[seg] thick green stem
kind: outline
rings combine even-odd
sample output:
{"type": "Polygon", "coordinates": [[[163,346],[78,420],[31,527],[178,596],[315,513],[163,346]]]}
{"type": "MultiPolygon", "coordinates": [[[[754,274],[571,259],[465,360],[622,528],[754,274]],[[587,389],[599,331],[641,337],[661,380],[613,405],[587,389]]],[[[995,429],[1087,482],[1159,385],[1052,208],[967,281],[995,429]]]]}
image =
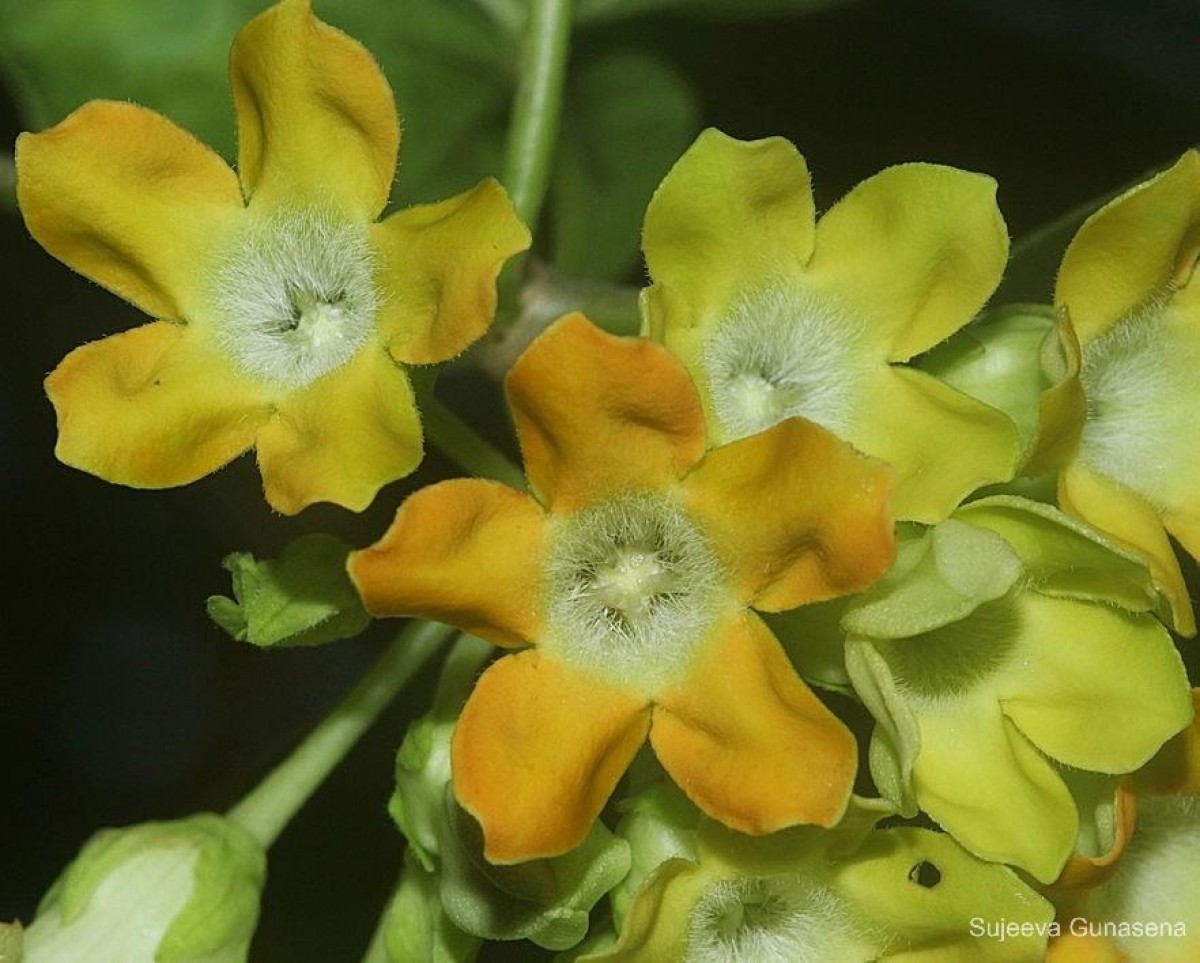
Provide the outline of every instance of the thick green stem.
{"type": "Polygon", "coordinates": [[[437,623],[415,621],[409,623],[339,705],[305,738],[303,742],[254,789],[228,812],[228,817],[246,829],[265,847],[270,845],[360,737],[373,723],[382,711],[455,630],[437,623]]]}
{"type": "Polygon", "coordinates": [[[421,398],[420,405],[424,427],[430,442],[440,451],[474,476],[496,480],[522,491],[526,486],[524,475],[512,462],[431,394],[426,394],[421,398]]]}
{"type": "Polygon", "coordinates": [[[519,68],[519,76],[506,150],[504,181],[519,215],[532,227],[537,221],[548,185],[554,146],[558,132],[571,22],[571,0],[530,0],[528,18],[519,68]]]}

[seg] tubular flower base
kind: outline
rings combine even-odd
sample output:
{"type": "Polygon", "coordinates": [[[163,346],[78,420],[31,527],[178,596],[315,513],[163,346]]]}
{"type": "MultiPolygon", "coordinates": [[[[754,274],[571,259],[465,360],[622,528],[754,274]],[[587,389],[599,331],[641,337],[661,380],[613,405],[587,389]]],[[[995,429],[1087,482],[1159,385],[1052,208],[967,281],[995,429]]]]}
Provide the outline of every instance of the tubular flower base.
{"type": "Polygon", "coordinates": [[[711,437],[717,444],[752,434],[793,415],[808,418],[891,465],[895,473],[893,508],[898,518],[934,522],[946,517],[964,496],[981,485],[1011,479],[1021,450],[1016,427],[1004,414],[903,363],[932,347],[969,322],[999,284],[1009,248],[1006,228],[995,201],[995,182],[983,176],[926,163],[891,167],[859,185],[817,222],[807,166],[792,144],[778,138],[743,143],[712,129],[705,131],[668,174],[653,197],[646,214],[643,245],[653,284],[643,295],[644,329],[682,359],[700,387],[711,437]]]}
{"type": "Polygon", "coordinates": [[[448,201],[408,209],[374,224],[390,194],[400,134],[392,93],[365,47],[313,17],[307,0],[284,0],[250,22],[235,39],[230,62],[239,142],[238,175],[212,150],[155,112],[128,103],[89,102],[48,132],[22,135],[17,144],[18,200],[30,232],[50,253],[159,321],[76,349],[51,373],[46,386],[59,418],[58,458],[108,480],[145,489],[189,484],[255,446],[269,503],[289,515],[319,500],[361,510],[382,486],[413,471],[423,454],[420,422],[404,365],[450,359],[485,332],[495,310],[495,279],[506,258],[528,247],[529,236],[499,184],[490,180],[448,201]]]}
{"type": "Polygon", "coordinates": [[[515,364],[506,384],[534,497],[486,481],[454,479],[410,496],[381,542],[351,556],[349,568],[369,610],[380,615],[420,614],[451,622],[505,647],[529,647],[498,660],[480,679],[457,724],[452,745],[453,786],[461,805],[482,824],[487,859],[503,863],[562,854],[580,843],[646,737],[669,773],[701,810],[744,833],[761,834],[799,823],[836,824],[846,806],[857,763],[850,731],[801,683],[778,644],[750,607],[772,612],[859,590],[879,577],[894,557],[886,469],[813,424],[796,418],[705,456],[705,426],[698,397],[684,367],[654,342],[609,336],[574,314],[550,327],[515,364]]]}
{"type": "Polygon", "coordinates": [[[1047,409],[1044,437],[1071,439],[1060,451],[1059,500],[1064,509],[1111,534],[1146,557],[1155,579],[1171,602],[1175,630],[1187,636],[1196,633],[1192,604],[1168,532],[1194,557],[1200,558],[1200,448],[1194,442],[1195,413],[1200,405],[1200,285],[1194,270],[1200,247],[1200,153],[1189,151],[1170,169],[1117,198],[1087,219],[1069,246],[1058,277],[1056,302],[1064,319],[1067,363],[1062,381],[1051,390],[1060,395],[1071,392],[1082,399],[1074,405],[1047,409]]]}

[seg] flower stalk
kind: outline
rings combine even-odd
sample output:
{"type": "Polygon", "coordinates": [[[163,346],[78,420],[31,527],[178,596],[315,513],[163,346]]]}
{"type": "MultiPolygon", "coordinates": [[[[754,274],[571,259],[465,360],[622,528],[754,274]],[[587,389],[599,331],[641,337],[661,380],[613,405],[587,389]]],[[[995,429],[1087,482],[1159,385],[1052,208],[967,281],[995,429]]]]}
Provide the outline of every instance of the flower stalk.
{"type": "Polygon", "coordinates": [[[438,650],[454,630],[437,622],[411,621],[399,634],[339,705],[305,738],[303,742],[254,789],[228,812],[228,817],[247,830],[265,847],[271,844],[350,749],[397,694],[438,650]]]}

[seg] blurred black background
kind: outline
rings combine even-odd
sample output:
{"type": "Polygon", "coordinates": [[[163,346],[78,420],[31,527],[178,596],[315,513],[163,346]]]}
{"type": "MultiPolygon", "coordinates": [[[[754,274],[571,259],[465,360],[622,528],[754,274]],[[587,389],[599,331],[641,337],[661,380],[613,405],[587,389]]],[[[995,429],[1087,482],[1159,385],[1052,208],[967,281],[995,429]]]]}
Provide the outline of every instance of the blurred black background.
{"type": "MultiPolygon", "coordinates": [[[[139,323],[136,312],[53,261],[29,239],[17,215],[0,210],[0,339],[0,502],[3,506],[3,660],[0,664],[0,773],[0,919],[30,918],[38,897],[94,829],[230,806],[332,706],[396,626],[374,626],[365,638],[320,649],[259,653],[228,639],[206,619],[204,597],[229,590],[220,559],[239,548],[270,556],[305,531],[328,530],[362,546],[382,533],[404,491],[452,471],[433,454],[415,478],[389,487],[363,516],[319,506],[290,519],[271,514],[261,497],[257,472],[250,457],[184,490],[145,493],[114,487],[55,463],[53,415],[40,381],[74,346],[139,323]]],[[[705,121],[741,138],[782,134],[794,141],[810,161],[821,210],[864,177],[898,161],[931,160],[991,174],[1000,182],[1000,203],[1014,237],[1177,156],[1200,138],[1200,7],[1187,0],[870,0],[799,19],[736,24],[649,17],[611,28],[668,54],[699,90],[705,121]]],[[[403,845],[386,814],[394,755],[408,717],[421,711],[433,677],[426,675],[354,752],[273,848],[262,920],[252,959],[290,962],[358,960],[394,879],[403,845]]],[[[0,143],[9,144],[21,127],[10,102],[0,100],[0,143]]],[[[528,945],[485,951],[484,959],[537,959],[528,945]]],[[[315,7],[336,23],[336,0],[315,7]]]]}

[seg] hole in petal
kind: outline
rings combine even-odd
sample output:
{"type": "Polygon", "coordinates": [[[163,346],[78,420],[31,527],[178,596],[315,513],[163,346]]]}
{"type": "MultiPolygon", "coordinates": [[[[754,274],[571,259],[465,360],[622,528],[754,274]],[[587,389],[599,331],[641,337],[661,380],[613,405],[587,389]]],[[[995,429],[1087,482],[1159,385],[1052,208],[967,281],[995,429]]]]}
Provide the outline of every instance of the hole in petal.
{"type": "Polygon", "coordinates": [[[938,885],[942,878],[941,872],[936,865],[928,861],[921,861],[913,866],[908,873],[908,880],[924,888],[931,889],[938,885]]]}

